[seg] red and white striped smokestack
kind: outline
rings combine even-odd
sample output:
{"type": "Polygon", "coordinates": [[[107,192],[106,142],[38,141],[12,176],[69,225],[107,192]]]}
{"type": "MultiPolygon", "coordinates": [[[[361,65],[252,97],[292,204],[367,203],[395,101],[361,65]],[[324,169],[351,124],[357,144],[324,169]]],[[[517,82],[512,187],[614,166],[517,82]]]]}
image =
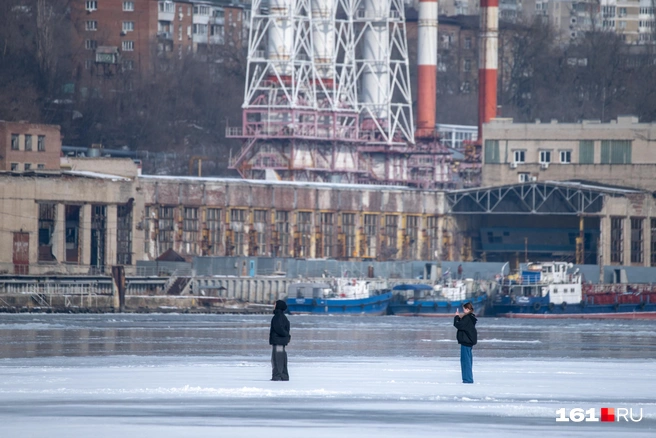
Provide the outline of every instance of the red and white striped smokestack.
{"type": "Polygon", "coordinates": [[[432,136],[435,131],[436,113],[436,85],[437,63],[438,21],[438,0],[419,0],[418,29],[418,86],[417,93],[418,99],[417,126],[416,137],[425,137],[432,136]]]}
{"type": "Polygon", "coordinates": [[[498,0],[480,0],[480,31],[479,54],[479,85],[478,108],[478,142],[482,142],[482,125],[489,122],[492,118],[496,117],[497,109],[497,79],[498,57],[498,0]]]}

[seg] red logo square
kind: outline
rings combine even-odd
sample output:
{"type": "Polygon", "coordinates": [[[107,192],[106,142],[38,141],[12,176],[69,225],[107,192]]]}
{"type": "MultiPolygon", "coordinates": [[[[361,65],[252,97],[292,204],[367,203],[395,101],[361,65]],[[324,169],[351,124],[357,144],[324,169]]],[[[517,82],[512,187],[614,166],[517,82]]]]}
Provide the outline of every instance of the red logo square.
{"type": "Polygon", "coordinates": [[[615,420],[615,409],[613,408],[601,408],[601,421],[604,422],[614,422],[615,420]]]}

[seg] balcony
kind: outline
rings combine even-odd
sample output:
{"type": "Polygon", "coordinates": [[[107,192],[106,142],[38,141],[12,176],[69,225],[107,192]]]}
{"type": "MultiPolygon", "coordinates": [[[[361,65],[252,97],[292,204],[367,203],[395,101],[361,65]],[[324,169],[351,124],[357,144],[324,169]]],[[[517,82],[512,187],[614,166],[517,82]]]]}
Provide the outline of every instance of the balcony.
{"type": "Polygon", "coordinates": [[[157,32],[157,37],[161,39],[168,40],[173,40],[173,37],[171,32],[161,31],[159,32],[157,32]]]}
{"type": "Polygon", "coordinates": [[[119,56],[118,48],[114,46],[99,46],[96,50],[95,56],[96,55],[95,59],[96,63],[113,64],[117,64],[119,56]]]}

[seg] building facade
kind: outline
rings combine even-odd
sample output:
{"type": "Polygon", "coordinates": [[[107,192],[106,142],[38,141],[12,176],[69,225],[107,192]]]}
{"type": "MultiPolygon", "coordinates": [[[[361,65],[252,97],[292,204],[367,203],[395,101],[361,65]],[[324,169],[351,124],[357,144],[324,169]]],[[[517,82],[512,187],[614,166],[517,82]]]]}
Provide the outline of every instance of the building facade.
{"type": "Polygon", "coordinates": [[[650,44],[654,42],[654,34],[656,30],[654,26],[654,3],[650,0],[603,0],[599,1],[583,0],[537,0],[535,7],[535,13],[549,22],[559,33],[562,41],[572,40],[578,38],[584,33],[592,30],[612,32],[621,36],[624,41],[630,44],[650,44]]]}
{"type": "Polygon", "coordinates": [[[128,81],[135,72],[146,76],[155,69],[156,60],[173,56],[180,58],[187,54],[208,54],[212,47],[234,46],[238,48],[247,40],[247,27],[243,24],[249,21],[250,13],[250,2],[245,1],[211,0],[74,0],[71,4],[71,19],[75,31],[73,56],[77,74],[85,85],[101,86],[104,82],[114,85],[121,77],[128,81]]]}
{"type": "Polygon", "coordinates": [[[483,127],[483,156],[482,179],[483,186],[501,185],[537,181],[588,180],[604,184],[637,188],[652,191],[656,191],[656,180],[652,177],[656,171],[656,157],[653,152],[656,145],[656,123],[640,123],[636,117],[624,116],[610,123],[601,123],[597,121],[584,121],[580,123],[559,123],[554,120],[549,123],[536,122],[527,124],[513,123],[511,119],[496,119],[483,127]]]}
{"type": "Polygon", "coordinates": [[[0,170],[16,172],[21,172],[39,170],[59,170],[60,163],[61,143],[60,127],[56,125],[31,124],[24,122],[10,122],[0,121],[0,170]]]}
{"type": "Polygon", "coordinates": [[[137,260],[154,260],[171,249],[190,261],[194,256],[271,257],[360,261],[373,260],[512,261],[553,259],[621,266],[656,266],[656,203],[650,191],[571,182],[538,182],[452,191],[424,190],[400,187],[264,181],[211,178],[140,176],[132,159],[67,158],[67,170],[29,173],[0,172],[0,271],[9,274],[33,274],[56,273],[80,274],[106,272],[113,265],[124,265],[133,273],[137,260]]]}
{"type": "Polygon", "coordinates": [[[74,52],[74,61],[79,76],[87,83],[98,82],[121,75],[125,72],[138,71],[144,74],[150,71],[150,65],[153,54],[153,44],[157,35],[158,2],[145,0],[76,0],[71,3],[71,20],[75,29],[74,52]]]}

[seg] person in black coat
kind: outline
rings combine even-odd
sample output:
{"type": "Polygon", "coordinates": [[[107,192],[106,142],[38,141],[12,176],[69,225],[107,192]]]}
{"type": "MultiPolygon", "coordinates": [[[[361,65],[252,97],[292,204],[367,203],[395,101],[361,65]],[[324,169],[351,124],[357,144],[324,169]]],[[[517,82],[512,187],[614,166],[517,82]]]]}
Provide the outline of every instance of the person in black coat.
{"type": "Polygon", "coordinates": [[[275,302],[274,313],[271,323],[269,338],[269,344],[272,345],[272,354],[271,358],[272,370],[272,381],[289,381],[289,375],[287,365],[287,354],[285,348],[290,341],[290,324],[284,312],[287,308],[286,302],[279,300],[275,302]]]}
{"type": "Polygon", "coordinates": [[[461,318],[457,308],[454,320],[454,326],[458,329],[456,338],[461,347],[461,355],[460,359],[461,365],[461,370],[463,383],[474,383],[473,378],[473,363],[472,348],[477,342],[477,332],[476,327],[477,318],[474,316],[472,303],[468,302],[463,305],[463,310],[464,314],[461,318]]]}

